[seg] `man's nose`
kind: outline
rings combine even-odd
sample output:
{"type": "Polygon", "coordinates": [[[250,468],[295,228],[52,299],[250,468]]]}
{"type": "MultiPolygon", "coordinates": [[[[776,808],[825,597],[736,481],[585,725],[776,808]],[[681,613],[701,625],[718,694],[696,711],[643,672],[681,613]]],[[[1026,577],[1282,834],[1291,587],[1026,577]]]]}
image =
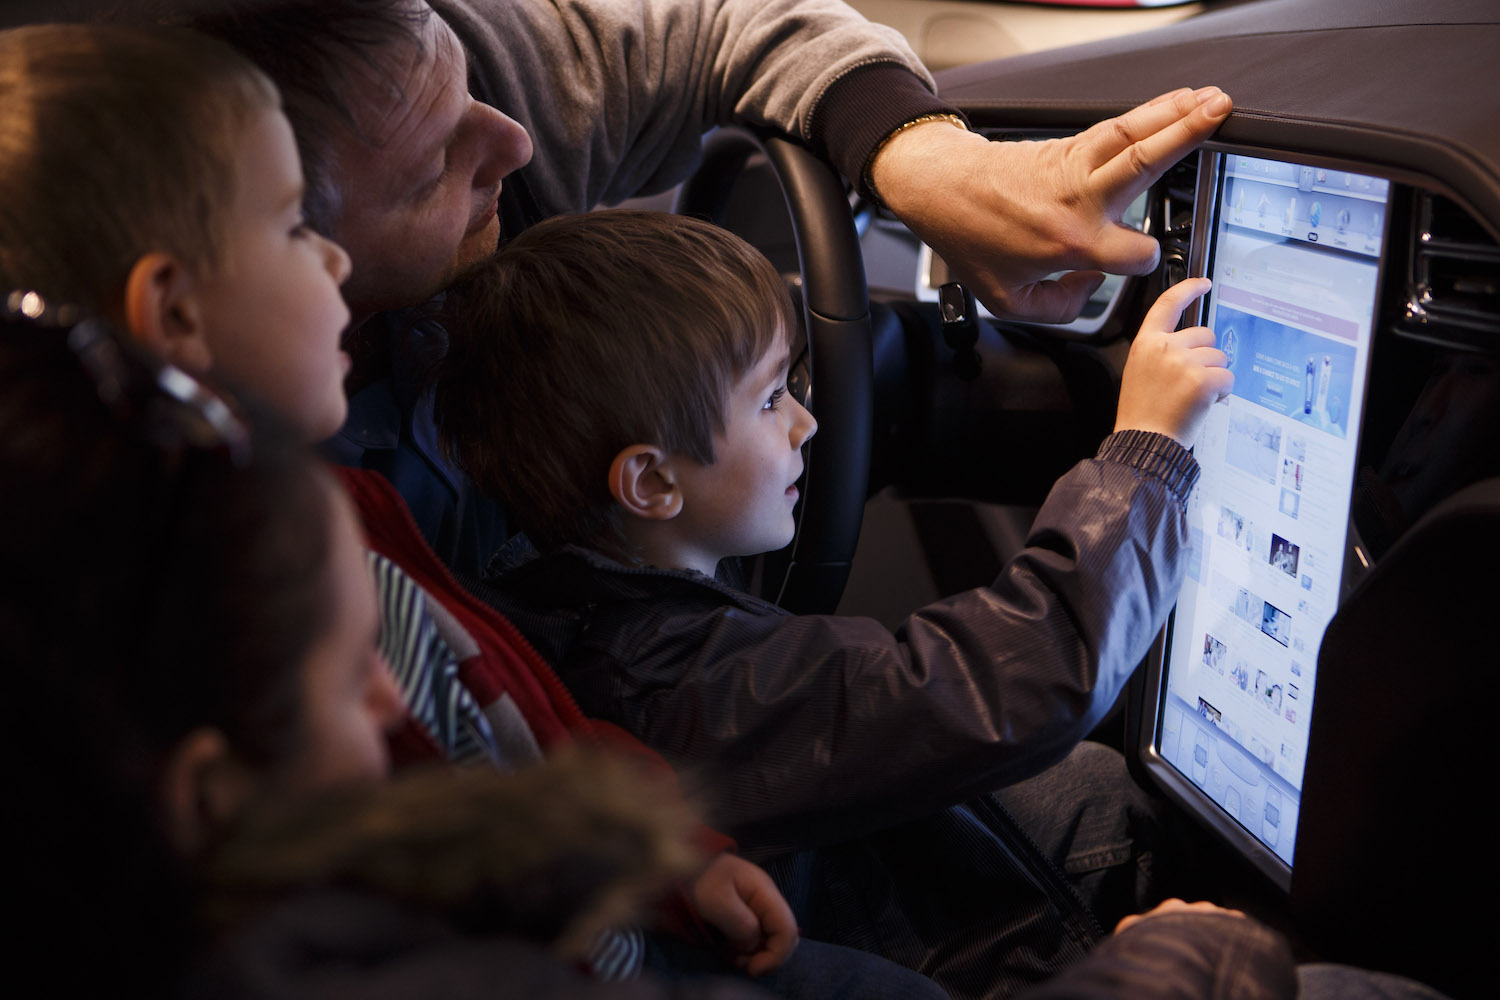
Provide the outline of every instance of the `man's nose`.
{"type": "Polygon", "coordinates": [[[512,172],[529,162],[533,152],[531,138],[517,122],[483,102],[475,101],[471,112],[475,118],[474,124],[480,153],[480,161],[475,173],[473,186],[477,188],[491,187],[512,172]]]}

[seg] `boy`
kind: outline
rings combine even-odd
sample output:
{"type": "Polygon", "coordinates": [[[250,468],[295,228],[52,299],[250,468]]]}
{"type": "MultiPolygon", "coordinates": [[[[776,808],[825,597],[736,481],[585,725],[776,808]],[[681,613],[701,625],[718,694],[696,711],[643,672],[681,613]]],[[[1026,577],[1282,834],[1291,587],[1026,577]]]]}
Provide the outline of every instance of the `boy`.
{"type": "Polygon", "coordinates": [[[1176,594],[1183,506],[1198,474],[1187,448],[1209,404],[1229,391],[1233,379],[1205,329],[1172,332],[1180,311],[1208,285],[1200,278],[1169,290],[1147,318],[1124,373],[1117,429],[1096,458],[1061,480],[1038,517],[1031,544],[995,585],[918,611],[897,636],[860,619],[792,615],[714,582],[720,558],[773,550],[791,541],[801,445],[816,432],[816,420],[786,389],[791,307],[777,274],[753,249],[706,223],[650,213],[610,212],[550,220],[522,235],[452,301],[453,344],[438,377],[441,434],[478,483],[513,506],[544,557],[499,582],[504,607],[554,658],[587,709],[618,720],[676,761],[713,772],[705,794],[733,825],[757,824],[773,812],[791,844],[823,840],[861,822],[845,811],[854,808],[898,819],[952,803],[1060,756],[1091,726],[1144,653],[1176,594]],[[852,736],[889,740],[896,732],[930,745],[904,746],[876,768],[843,765],[852,736]],[[885,802],[896,773],[964,773],[959,782],[932,774],[901,803],[885,802]],[[957,686],[984,705],[986,719],[964,719],[962,705],[941,703],[957,686]],[[771,760],[783,739],[807,775],[782,775],[793,759],[771,760]],[[837,802],[810,792],[837,779],[837,802]],[[693,705],[692,725],[677,716],[693,705]]]}
{"type": "MultiPolygon", "coordinates": [[[[750,849],[770,853],[876,835],[1040,771],[1069,752],[1105,711],[1153,639],[1178,591],[1185,534],[1183,509],[1198,472],[1187,447],[1210,403],[1228,393],[1233,380],[1207,329],[1172,332],[1183,307],[1207,288],[1205,280],[1185,282],[1162,296],[1137,337],[1124,375],[1116,434],[1058,483],[1036,520],[1029,545],[993,585],[921,609],[894,635],[870,620],[789,614],[713,579],[720,558],[775,549],[790,541],[801,445],[817,430],[812,416],[786,390],[787,332],[795,321],[779,275],[753,249],[705,222],[648,213],[609,212],[550,220],[522,234],[450,300],[452,340],[436,392],[440,434],[481,488],[511,504],[544,557],[496,579],[488,596],[555,664],[586,712],[618,722],[694,777],[713,818],[750,849]]],[[[976,921],[994,900],[971,900],[976,921]]]]}

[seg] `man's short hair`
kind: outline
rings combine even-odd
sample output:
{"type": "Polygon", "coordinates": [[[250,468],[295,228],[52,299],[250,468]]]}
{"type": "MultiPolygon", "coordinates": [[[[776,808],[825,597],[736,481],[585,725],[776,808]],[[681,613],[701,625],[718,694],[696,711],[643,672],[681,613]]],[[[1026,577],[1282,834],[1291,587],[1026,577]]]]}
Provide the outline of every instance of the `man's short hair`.
{"type": "Polygon", "coordinates": [[[223,46],[179,30],[58,24],[23,27],[0,32],[0,289],[28,289],[102,313],[117,314],[129,270],[146,252],[167,251],[194,268],[218,265],[239,177],[243,135],[256,115],[280,104],[274,85],[250,63],[223,46]]]}
{"type": "Polygon", "coordinates": [[[537,546],[546,550],[567,543],[587,545],[628,559],[619,529],[619,509],[607,488],[608,468],[619,451],[633,444],[651,444],[706,465],[715,460],[714,435],[725,430],[725,403],[734,384],[797,325],[782,277],[760,253],[732,234],[707,222],[663,213],[619,210],[553,218],[522,233],[447,298],[451,346],[437,373],[436,414],[441,440],[485,493],[510,505],[537,546]]]}
{"type": "Polygon", "coordinates": [[[211,4],[186,0],[167,0],[167,7],[181,7],[181,12],[162,15],[165,19],[218,38],[257,64],[278,86],[296,138],[307,187],[304,209],[309,223],[321,234],[331,237],[343,206],[331,149],[331,135],[339,129],[361,134],[352,107],[352,87],[373,85],[352,80],[348,72],[359,64],[374,70],[373,80],[388,79],[382,54],[393,43],[422,48],[422,28],[433,13],[429,6],[406,0],[224,0],[211,4]]]}

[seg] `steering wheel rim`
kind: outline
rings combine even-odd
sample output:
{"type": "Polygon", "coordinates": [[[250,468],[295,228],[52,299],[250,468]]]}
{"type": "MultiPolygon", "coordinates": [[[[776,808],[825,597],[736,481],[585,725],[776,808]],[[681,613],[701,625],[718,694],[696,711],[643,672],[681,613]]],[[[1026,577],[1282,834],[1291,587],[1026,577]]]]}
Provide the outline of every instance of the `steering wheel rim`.
{"type": "Polygon", "coordinates": [[[679,192],[674,210],[723,224],[732,182],[755,153],[764,154],[776,175],[790,215],[802,278],[802,298],[811,369],[808,404],[820,427],[806,447],[806,466],[796,530],[782,580],[764,589],[782,606],[796,613],[832,613],[846,584],[860,531],[869,478],[874,406],[872,338],[868,295],[859,243],[843,184],[832,168],[805,149],[781,137],[740,128],[720,128],[705,140],[701,165],[679,192]]]}

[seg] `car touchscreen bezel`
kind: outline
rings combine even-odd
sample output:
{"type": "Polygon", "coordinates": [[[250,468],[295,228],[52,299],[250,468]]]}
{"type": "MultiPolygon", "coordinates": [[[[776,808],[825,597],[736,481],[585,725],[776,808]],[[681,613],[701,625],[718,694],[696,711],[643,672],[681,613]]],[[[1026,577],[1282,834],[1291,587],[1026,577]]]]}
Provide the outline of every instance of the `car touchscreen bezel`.
{"type": "MultiPolygon", "coordinates": [[[[1176,608],[1148,655],[1143,678],[1143,696],[1132,750],[1141,769],[1166,797],[1189,813],[1284,892],[1291,892],[1292,867],[1159,752],[1167,700],[1164,663],[1176,620],[1176,608]]],[[[1270,149],[1215,144],[1205,148],[1200,155],[1188,265],[1189,276],[1204,276],[1211,263],[1209,256],[1219,222],[1223,165],[1229,155],[1249,156],[1309,167],[1348,171],[1397,183],[1396,179],[1363,165],[1319,157],[1307,157],[1270,149]]],[[[1388,196],[1381,231],[1381,251],[1376,263],[1370,344],[1362,374],[1365,395],[1359,425],[1347,428],[1357,456],[1364,422],[1369,410],[1369,366],[1386,269],[1390,262],[1393,197],[1388,196]]],[[[1338,605],[1369,569],[1371,560],[1361,544],[1352,519],[1346,527],[1343,560],[1337,592],[1338,605]]],[[[1207,296],[1190,309],[1182,325],[1200,325],[1206,313],[1207,296]]],[[[1303,782],[1317,763],[1310,758],[1304,762],[1303,782]]],[[[1316,711],[1310,724],[1316,725],[1316,711]]]]}

